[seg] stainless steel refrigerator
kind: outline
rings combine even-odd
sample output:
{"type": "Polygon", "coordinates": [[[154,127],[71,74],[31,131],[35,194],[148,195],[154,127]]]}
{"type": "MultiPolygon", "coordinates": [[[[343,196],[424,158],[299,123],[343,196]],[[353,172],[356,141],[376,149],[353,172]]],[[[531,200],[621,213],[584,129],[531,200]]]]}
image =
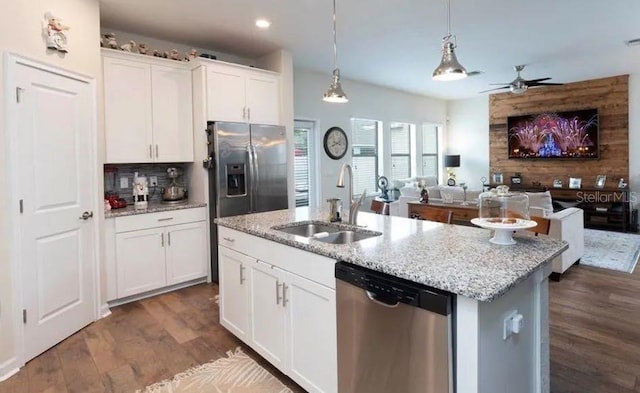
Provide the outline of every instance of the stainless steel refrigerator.
{"type": "Polygon", "coordinates": [[[209,196],[211,217],[212,279],[218,282],[217,239],[217,228],[213,218],[283,209],[288,208],[287,184],[287,148],[285,127],[277,126],[224,122],[209,122],[207,128],[209,156],[205,163],[209,170],[209,196]]]}

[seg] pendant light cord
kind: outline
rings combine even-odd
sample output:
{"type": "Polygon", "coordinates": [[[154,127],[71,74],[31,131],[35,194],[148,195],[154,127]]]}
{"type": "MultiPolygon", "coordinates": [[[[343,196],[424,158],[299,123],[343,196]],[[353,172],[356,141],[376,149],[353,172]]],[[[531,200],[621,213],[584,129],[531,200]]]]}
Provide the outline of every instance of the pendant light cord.
{"type": "Polygon", "coordinates": [[[334,54],[334,70],[337,69],[337,46],[336,19],[336,0],[333,0],[333,34],[334,54]]]}
{"type": "Polygon", "coordinates": [[[447,37],[450,37],[451,35],[451,9],[451,1],[449,0],[447,2],[447,37]]]}

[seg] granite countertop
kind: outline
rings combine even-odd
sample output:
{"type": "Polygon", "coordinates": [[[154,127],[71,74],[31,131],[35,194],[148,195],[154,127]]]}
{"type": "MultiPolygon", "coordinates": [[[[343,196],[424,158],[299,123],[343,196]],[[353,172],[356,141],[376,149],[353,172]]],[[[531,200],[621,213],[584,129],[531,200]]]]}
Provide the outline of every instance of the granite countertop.
{"type": "Polygon", "coordinates": [[[133,215],[159,212],[193,208],[208,206],[204,203],[187,201],[179,204],[164,204],[160,202],[149,202],[147,209],[141,210],[135,210],[133,203],[124,208],[117,209],[105,210],[105,218],[109,218],[133,215]]]}
{"type": "Polygon", "coordinates": [[[501,246],[490,243],[491,231],[480,228],[454,225],[360,212],[357,223],[366,230],[379,231],[382,235],[347,244],[330,244],[272,229],[272,227],[303,221],[328,221],[326,211],[309,208],[292,209],[215,219],[217,224],[335,259],[351,263],[480,301],[491,301],[501,296],[530,275],[550,262],[556,256],[568,248],[568,243],[547,237],[515,234],[517,244],[512,246],[501,246]]]}

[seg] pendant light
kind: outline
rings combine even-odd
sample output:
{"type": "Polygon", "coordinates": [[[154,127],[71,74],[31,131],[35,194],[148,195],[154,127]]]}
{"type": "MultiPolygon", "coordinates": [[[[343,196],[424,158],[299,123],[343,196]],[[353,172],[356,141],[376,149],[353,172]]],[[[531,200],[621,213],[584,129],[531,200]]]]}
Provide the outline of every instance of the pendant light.
{"type": "Polygon", "coordinates": [[[439,66],[433,71],[433,79],[437,81],[449,81],[462,79],[467,77],[466,69],[459,63],[455,54],[454,50],[456,47],[456,37],[451,34],[451,0],[447,0],[447,35],[443,37],[442,46],[442,59],[439,66]]]}
{"type": "Polygon", "coordinates": [[[342,89],[340,81],[340,72],[337,63],[337,50],[336,27],[336,2],[337,1],[333,0],[333,33],[334,55],[334,67],[331,85],[328,90],[324,93],[323,100],[327,102],[336,103],[344,103],[348,102],[348,98],[342,89]]]}

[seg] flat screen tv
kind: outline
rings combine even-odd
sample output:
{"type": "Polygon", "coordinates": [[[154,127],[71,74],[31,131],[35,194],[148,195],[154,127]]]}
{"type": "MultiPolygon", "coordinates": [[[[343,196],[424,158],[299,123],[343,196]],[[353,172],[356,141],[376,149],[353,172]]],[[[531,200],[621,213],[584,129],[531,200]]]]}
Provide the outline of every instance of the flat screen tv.
{"type": "Polygon", "coordinates": [[[598,123],[599,121],[597,109],[588,109],[562,112],[547,112],[530,115],[508,117],[507,123],[508,129],[508,146],[510,159],[522,158],[549,159],[599,159],[598,123]]]}

